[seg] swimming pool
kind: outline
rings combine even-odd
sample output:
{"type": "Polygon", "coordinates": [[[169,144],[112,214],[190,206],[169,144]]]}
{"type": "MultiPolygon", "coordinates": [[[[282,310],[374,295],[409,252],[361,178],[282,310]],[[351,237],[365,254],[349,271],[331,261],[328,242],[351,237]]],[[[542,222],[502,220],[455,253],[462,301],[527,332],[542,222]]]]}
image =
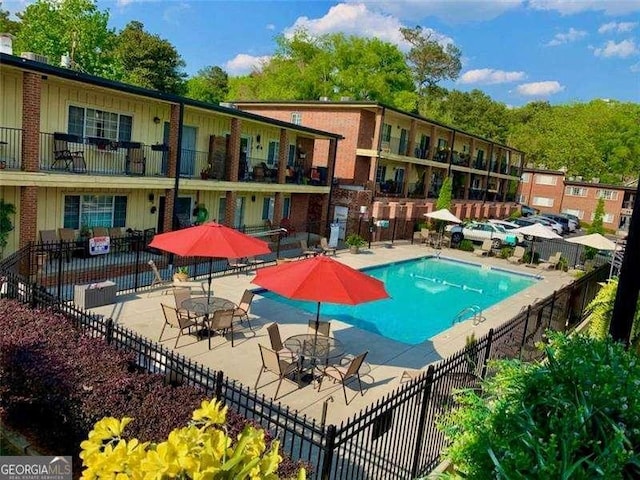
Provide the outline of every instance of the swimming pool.
{"type": "MultiPolygon", "coordinates": [[[[365,273],[383,281],[391,298],[354,306],[323,303],[321,307],[321,315],[339,320],[357,327],[406,344],[416,345],[449,328],[457,314],[466,307],[476,304],[483,310],[536,283],[535,277],[512,273],[457,261],[426,257],[417,259],[362,269],[365,273]]],[[[315,315],[317,303],[290,300],[266,290],[261,296],[298,307],[315,315]]],[[[463,318],[472,317],[471,312],[463,318]]]]}

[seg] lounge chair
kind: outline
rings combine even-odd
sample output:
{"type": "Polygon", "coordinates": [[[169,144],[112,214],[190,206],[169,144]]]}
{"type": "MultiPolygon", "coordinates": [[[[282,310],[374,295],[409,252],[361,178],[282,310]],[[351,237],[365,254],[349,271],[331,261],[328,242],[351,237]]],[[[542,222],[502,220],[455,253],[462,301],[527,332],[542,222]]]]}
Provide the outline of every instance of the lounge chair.
{"type": "Polygon", "coordinates": [[[292,351],[283,345],[279,330],[279,327],[277,323],[273,323],[267,327],[267,331],[270,339],[271,348],[279,354],[284,359],[292,361],[297,359],[297,355],[292,351]]]}
{"type": "Polygon", "coordinates": [[[337,249],[334,247],[330,247],[329,245],[326,237],[322,237],[320,240],[320,247],[322,251],[323,254],[327,255],[332,253],[335,257],[337,254],[337,249]]]}
{"type": "Polygon", "coordinates": [[[309,320],[308,325],[308,333],[313,334],[317,333],[319,335],[327,337],[330,335],[330,329],[331,325],[330,322],[324,321],[309,320]]]}
{"type": "Polygon", "coordinates": [[[492,240],[490,239],[485,239],[482,244],[482,245],[480,249],[475,249],[473,253],[477,256],[488,256],[491,254],[492,248],[492,240]]]}
{"type": "Polygon", "coordinates": [[[249,319],[249,314],[254,294],[251,290],[245,290],[242,296],[239,304],[233,311],[233,318],[239,318],[241,323],[244,320],[246,320],[250,330],[252,329],[249,319]]]}
{"type": "Polygon", "coordinates": [[[177,348],[179,339],[185,330],[189,330],[193,327],[198,325],[195,319],[182,316],[176,308],[161,303],[165,320],[159,339],[159,341],[162,341],[162,337],[167,326],[171,328],[177,328],[179,329],[174,348],[177,348]]]}
{"type": "Polygon", "coordinates": [[[262,361],[262,365],[254,388],[258,390],[258,384],[262,374],[269,371],[276,374],[278,377],[278,385],[273,400],[277,399],[278,393],[283,379],[292,374],[297,374],[297,381],[298,389],[300,386],[300,369],[297,361],[288,361],[280,356],[277,352],[261,345],[259,345],[262,361]]]}
{"type": "Polygon", "coordinates": [[[328,377],[335,381],[340,382],[342,386],[345,400],[345,403],[348,404],[346,388],[346,383],[356,377],[358,381],[360,394],[364,396],[359,372],[361,367],[368,352],[365,352],[353,358],[349,364],[345,365],[331,365],[324,368],[318,382],[318,391],[320,391],[321,385],[324,378],[328,377]]]}
{"type": "Polygon", "coordinates": [[[555,270],[557,268],[558,264],[560,261],[562,254],[561,252],[556,252],[555,254],[551,256],[546,260],[542,261],[538,264],[538,268],[541,269],[551,269],[555,270]]]}
{"type": "MultiPolygon", "coordinates": [[[[168,287],[172,285],[172,282],[168,280],[164,280],[161,275],[154,261],[149,259],[148,264],[152,270],[153,276],[152,282],[149,288],[153,288],[157,286],[164,287],[168,287]]],[[[163,293],[168,293],[168,290],[163,293]]]]}
{"type": "Polygon", "coordinates": [[[239,276],[240,272],[244,270],[247,275],[250,264],[247,262],[240,259],[228,259],[227,261],[228,269],[236,272],[237,276],[239,276]]]}
{"type": "Polygon", "coordinates": [[[314,256],[317,255],[318,251],[309,248],[306,239],[302,239],[300,240],[300,244],[301,250],[300,257],[304,256],[306,258],[310,256],[314,256]]]}
{"type": "Polygon", "coordinates": [[[522,262],[525,252],[525,248],[521,246],[516,246],[514,250],[513,255],[507,258],[507,260],[511,263],[517,264],[522,262]]]}

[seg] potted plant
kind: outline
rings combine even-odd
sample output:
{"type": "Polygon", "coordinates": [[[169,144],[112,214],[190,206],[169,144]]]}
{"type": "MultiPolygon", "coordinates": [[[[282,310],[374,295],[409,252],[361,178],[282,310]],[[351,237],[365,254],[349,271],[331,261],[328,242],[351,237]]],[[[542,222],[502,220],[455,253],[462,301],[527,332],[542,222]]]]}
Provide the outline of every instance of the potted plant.
{"type": "Polygon", "coordinates": [[[188,281],[189,277],[188,272],[188,268],[187,266],[177,267],[176,271],[173,276],[173,280],[179,282],[184,282],[188,281]]]}
{"type": "Polygon", "coordinates": [[[359,235],[354,233],[348,236],[345,241],[346,245],[349,246],[350,253],[357,254],[360,248],[365,246],[367,242],[364,238],[359,235]]]}
{"type": "Polygon", "coordinates": [[[206,180],[210,178],[212,174],[212,170],[213,170],[211,163],[208,163],[206,167],[202,169],[200,173],[201,177],[201,179],[206,180]]]}

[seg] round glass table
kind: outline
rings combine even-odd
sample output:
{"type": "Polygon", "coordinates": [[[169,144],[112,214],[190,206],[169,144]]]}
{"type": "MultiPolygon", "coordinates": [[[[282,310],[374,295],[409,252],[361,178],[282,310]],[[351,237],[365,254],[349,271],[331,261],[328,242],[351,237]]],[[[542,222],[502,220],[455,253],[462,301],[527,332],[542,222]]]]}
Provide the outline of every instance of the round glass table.
{"type": "Polygon", "coordinates": [[[344,354],[344,347],[338,339],[317,334],[312,333],[310,334],[303,334],[291,336],[284,340],[284,346],[300,357],[313,360],[320,363],[326,363],[333,359],[340,357],[344,354]]]}
{"type": "Polygon", "coordinates": [[[218,310],[232,309],[237,307],[235,303],[227,299],[220,297],[192,297],[181,302],[181,308],[199,315],[209,315],[214,313],[218,310]]]}

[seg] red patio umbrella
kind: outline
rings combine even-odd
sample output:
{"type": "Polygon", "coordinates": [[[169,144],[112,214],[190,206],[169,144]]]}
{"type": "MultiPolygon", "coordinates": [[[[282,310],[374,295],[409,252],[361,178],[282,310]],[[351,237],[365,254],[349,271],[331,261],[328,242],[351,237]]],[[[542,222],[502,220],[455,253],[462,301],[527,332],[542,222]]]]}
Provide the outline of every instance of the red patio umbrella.
{"type": "Polygon", "coordinates": [[[228,227],[212,222],[200,225],[156,235],[148,246],[183,256],[192,256],[209,257],[210,261],[209,276],[209,293],[212,279],[211,263],[213,258],[241,258],[271,253],[268,243],[228,227]]]}
{"type": "Polygon", "coordinates": [[[317,256],[303,260],[295,261],[259,270],[252,282],[280,295],[292,299],[318,302],[316,322],[319,322],[320,308],[320,303],[324,302],[354,305],[389,297],[383,282],[326,256],[317,256]]]}

